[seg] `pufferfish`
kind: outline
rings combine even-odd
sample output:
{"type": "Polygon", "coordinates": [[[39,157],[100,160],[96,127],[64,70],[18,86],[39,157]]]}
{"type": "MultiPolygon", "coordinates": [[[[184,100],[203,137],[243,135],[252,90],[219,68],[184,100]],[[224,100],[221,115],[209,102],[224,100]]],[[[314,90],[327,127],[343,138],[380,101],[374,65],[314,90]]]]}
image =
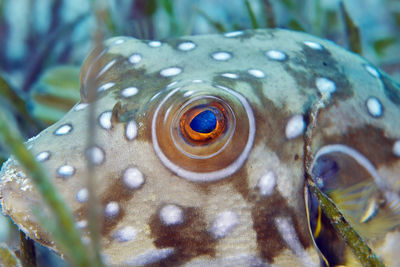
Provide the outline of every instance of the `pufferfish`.
{"type": "MultiPolygon", "coordinates": [[[[320,110],[309,148],[314,157],[312,172],[316,184],[333,199],[349,221],[387,266],[399,266],[400,240],[399,224],[400,158],[400,90],[398,85],[364,59],[345,50],[330,42],[305,34],[279,29],[238,31],[219,35],[191,36],[162,41],[146,41],[123,37],[110,38],[88,56],[81,69],[81,100],[61,120],[25,143],[47,171],[74,214],[83,239],[89,236],[86,213],[88,196],[86,159],[94,165],[95,182],[102,211],[100,238],[102,253],[107,264],[113,266],[310,266],[358,264],[342,238],[337,235],[319,209],[318,204],[306,189],[304,160],[304,137],[312,108],[323,96],[328,99],[320,110]],[[94,146],[86,147],[90,104],[96,114],[94,146]],[[90,101],[89,91],[96,89],[96,101],[90,101]]],[[[29,177],[12,157],[4,165],[1,172],[1,198],[3,210],[32,239],[60,252],[29,209],[42,202],[29,177]]]]}

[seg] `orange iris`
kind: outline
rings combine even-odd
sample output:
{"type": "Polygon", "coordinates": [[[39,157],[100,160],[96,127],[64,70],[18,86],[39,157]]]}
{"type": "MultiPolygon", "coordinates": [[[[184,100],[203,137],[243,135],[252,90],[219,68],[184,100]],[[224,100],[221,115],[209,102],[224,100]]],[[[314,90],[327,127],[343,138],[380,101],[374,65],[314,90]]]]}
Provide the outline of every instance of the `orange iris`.
{"type": "Polygon", "coordinates": [[[186,141],[192,144],[197,145],[205,145],[211,143],[216,140],[223,134],[226,128],[227,117],[227,113],[224,107],[220,103],[216,102],[213,102],[206,106],[201,105],[188,110],[183,115],[180,120],[180,126],[182,135],[185,137],[186,141]],[[214,129],[210,132],[204,133],[199,132],[192,129],[191,124],[192,120],[201,113],[208,110],[211,111],[215,116],[216,120],[216,124],[214,129]]]}

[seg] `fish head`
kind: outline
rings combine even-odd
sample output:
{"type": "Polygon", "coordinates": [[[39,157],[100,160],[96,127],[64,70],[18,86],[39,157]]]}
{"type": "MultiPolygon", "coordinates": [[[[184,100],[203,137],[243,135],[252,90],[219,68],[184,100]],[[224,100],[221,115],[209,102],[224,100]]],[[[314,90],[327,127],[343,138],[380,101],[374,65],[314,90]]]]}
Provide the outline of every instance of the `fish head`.
{"type": "MultiPolygon", "coordinates": [[[[144,41],[126,37],[118,37],[107,40],[89,55],[81,69],[81,102],[76,105],[59,121],[28,141],[27,145],[50,175],[53,182],[69,205],[85,238],[89,236],[87,221],[88,188],[86,179],[89,175],[88,160],[93,166],[95,188],[102,210],[100,233],[102,252],[110,265],[147,265],[157,263],[187,265],[265,265],[269,264],[318,266],[322,261],[311,232],[307,212],[304,173],[304,134],[310,109],[321,96],[328,94],[331,99],[320,115],[324,127],[317,129],[312,153],[319,156],[331,153],[316,153],[330,144],[343,142],[339,136],[341,128],[347,137],[354,118],[362,126],[366,121],[388,130],[391,116],[380,116],[375,104],[365,104],[370,94],[381,103],[381,112],[389,110],[399,114],[398,105],[390,97],[398,98],[398,88],[388,95],[381,79],[371,74],[375,69],[364,60],[327,41],[309,35],[283,30],[236,31],[223,35],[194,36],[162,41],[144,41]],[[361,117],[341,118],[352,107],[361,117]],[[88,147],[89,139],[94,145],[88,147]]],[[[20,228],[32,238],[56,250],[57,248],[29,210],[41,201],[31,181],[15,160],[11,159],[2,168],[2,204],[4,213],[9,214],[20,228]]],[[[315,163],[314,172],[329,173],[338,161],[332,160],[330,164],[315,163]]],[[[397,124],[390,134],[392,148],[400,130],[397,124]]],[[[365,130],[362,134],[366,141],[368,134],[365,130]]],[[[351,146],[351,138],[344,146],[351,146]]]]}

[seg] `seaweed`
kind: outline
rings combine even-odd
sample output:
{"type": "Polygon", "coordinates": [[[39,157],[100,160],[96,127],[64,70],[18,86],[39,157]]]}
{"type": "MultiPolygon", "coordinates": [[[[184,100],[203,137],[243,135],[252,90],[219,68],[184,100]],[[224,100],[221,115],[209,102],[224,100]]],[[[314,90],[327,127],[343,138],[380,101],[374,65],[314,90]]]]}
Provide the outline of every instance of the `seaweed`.
{"type": "Polygon", "coordinates": [[[273,7],[270,0],[264,0],[263,2],[262,0],[263,12],[264,20],[266,20],[266,23],[265,23],[267,28],[274,28],[277,26],[274,12],[273,7]],[[266,19],[265,18],[266,16],[266,19]]]}
{"type": "Polygon", "coordinates": [[[196,8],[197,13],[201,16],[211,25],[219,32],[222,33],[227,31],[224,25],[221,23],[211,18],[207,13],[202,10],[198,8],[196,8]]]}
{"type": "Polygon", "coordinates": [[[253,10],[249,1],[247,0],[245,0],[245,4],[249,17],[251,21],[252,28],[255,29],[259,28],[258,22],[257,21],[256,16],[253,10]]]}
{"type": "Polygon", "coordinates": [[[346,28],[347,35],[349,40],[349,47],[351,51],[358,54],[362,54],[362,47],[361,42],[360,31],[351,18],[351,17],[347,11],[345,6],[343,2],[340,2],[340,8],[343,14],[346,28]]]}
{"type": "Polygon", "coordinates": [[[320,99],[315,102],[308,114],[308,123],[306,131],[304,135],[304,156],[303,160],[306,182],[309,189],[317,199],[320,207],[338,233],[342,236],[346,243],[351,249],[353,253],[358,259],[363,266],[369,266],[384,267],[382,262],[363,239],[351,225],[333,201],[323,192],[319,188],[315,183],[320,177],[313,177],[312,170],[313,157],[312,154],[312,148],[313,130],[316,128],[317,124],[318,113],[323,109],[328,100],[328,95],[322,95],[320,99]]]}
{"type": "Polygon", "coordinates": [[[385,52],[385,50],[396,43],[396,38],[392,36],[390,36],[376,40],[373,44],[374,49],[377,53],[377,54],[382,56],[385,52]]]}
{"type": "Polygon", "coordinates": [[[14,253],[6,244],[2,243],[0,245],[0,265],[4,267],[20,267],[22,266],[21,263],[14,253]]]}
{"type": "Polygon", "coordinates": [[[12,125],[9,121],[2,108],[0,108],[0,140],[7,145],[7,147],[27,172],[36,185],[38,190],[50,209],[53,215],[53,219],[56,220],[58,227],[52,230],[58,229],[53,234],[59,244],[63,249],[72,263],[77,266],[90,266],[91,262],[90,254],[80,238],[81,235],[76,228],[72,214],[66,203],[61,198],[57,190],[50,181],[47,174],[22,142],[22,139],[16,129],[9,126],[12,125]]]}

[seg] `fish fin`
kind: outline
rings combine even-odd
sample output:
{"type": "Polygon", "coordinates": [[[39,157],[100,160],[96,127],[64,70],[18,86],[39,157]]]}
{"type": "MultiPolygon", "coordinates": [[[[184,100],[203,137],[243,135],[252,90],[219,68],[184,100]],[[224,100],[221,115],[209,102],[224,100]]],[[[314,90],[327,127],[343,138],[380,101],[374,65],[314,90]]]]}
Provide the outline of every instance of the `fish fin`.
{"type": "Polygon", "coordinates": [[[393,200],[389,200],[383,195],[379,189],[373,182],[363,181],[347,187],[345,188],[337,188],[328,193],[328,194],[351,224],[362,236],[368,239],[373,239],[383,235],[394,228],[400,225],[400,203],[393,200]]]}

